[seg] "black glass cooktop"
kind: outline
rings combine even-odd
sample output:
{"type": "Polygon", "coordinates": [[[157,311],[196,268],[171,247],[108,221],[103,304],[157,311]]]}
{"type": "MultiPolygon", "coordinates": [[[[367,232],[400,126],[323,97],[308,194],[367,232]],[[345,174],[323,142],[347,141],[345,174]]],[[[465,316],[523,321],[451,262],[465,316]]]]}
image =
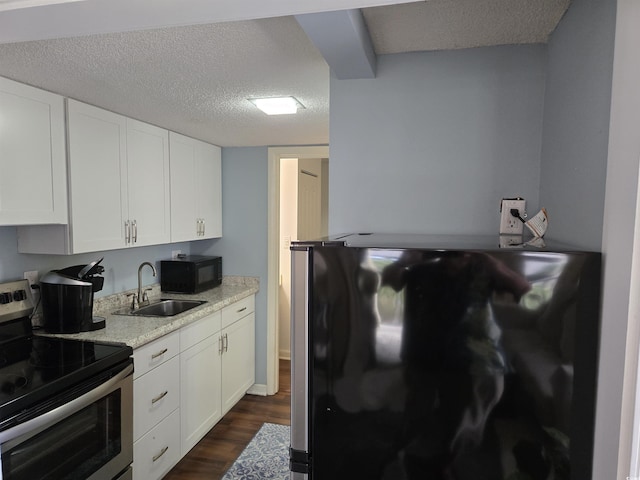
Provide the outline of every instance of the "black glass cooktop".
{"type": "Polygon", "coordinates": [[[4,342],[0,347],[0,424],[37,404],[75,387],[124,362],[131,361],[132,348],[124,345],[115,345],[66,339],[54,337],[32,336],[4,342]]]}

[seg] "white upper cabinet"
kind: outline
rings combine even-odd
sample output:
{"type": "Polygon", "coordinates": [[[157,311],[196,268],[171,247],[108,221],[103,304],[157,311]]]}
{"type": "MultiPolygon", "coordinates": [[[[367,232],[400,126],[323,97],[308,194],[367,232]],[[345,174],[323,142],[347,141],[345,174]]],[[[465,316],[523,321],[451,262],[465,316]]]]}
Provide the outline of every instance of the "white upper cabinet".
{"type": "Polygon", "coordinates": [[[196,149],[198,189],[198,215],[201,220],[201,238],[218,238],[222,236],[222,191],[221,168],[221,148],[217,146],[212,145],[201,142],[198,142],[196,149]]]}
{"type": "Polygon", "coordinates": [[[136,120],[127,119],[127,144],[128,200],[129,212],[128,216],[132,230],[132,244],[137,246],[170,243],[170,193],[168,131],[136,120]]]}
{"type": "Polygon", "coordinates": [[[72,254],[166,243],[170,243],[170,208],[168,131],[105,110],[69,99],[67,105],[69,198],[70,204],[70,224],[68,228],[38,227],[18,228],[18,250],[23,253],[43,253],[72,254]]]}
{"type": "Polygon", "coordinates": [[[67,224],[67,197],[65,135],[64,128],[64,102],[63,97],[0,77],[0,225],[67,224]]]}
{"type": "Polygon", "coordinates": [[[170,151],[171,217],[171,242],[177,242],[222,237],[222,197],[221,174],[221,148],[216,146],[178,134],[171,131],[169,135],[170,151]]]}
{"type": "Polygon", "coordinates": [[[69,161],[71,201],[72,244],[74,253],[167,243],[170,239],[168,131],[163,129],[85,104],[69,100],[68,107],[69,151],[69,161]]]}
{"type": "Polygon", "coordinates": [[[68,100],[69,168],[71,214],[71,253],[87,252],[122,248],[126,246],[124,221],[128,219],[128,207],[126,157],[126,117],[79,102],[68,100]]]}
{"type": "Polygon", "coordinates": [[[19,253],[72,254],[222,237],[221,148],[72,99],[67,99],[65,128],[65,101],[63,97],[0,77],[0,225],[18,225],[18,249],[19,253]]]}

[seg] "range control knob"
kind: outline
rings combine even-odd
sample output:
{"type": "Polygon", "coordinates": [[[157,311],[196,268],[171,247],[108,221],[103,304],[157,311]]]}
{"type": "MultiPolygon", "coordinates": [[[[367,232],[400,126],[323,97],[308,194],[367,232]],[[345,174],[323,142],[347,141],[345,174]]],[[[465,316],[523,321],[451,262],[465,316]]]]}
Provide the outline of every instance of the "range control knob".
{"type": "Polygon", "coordinates": [[[17,290],[13,292],[13,300],[16,301],[21,301],[26,299],[26,294],[25,290],[21,289],[22,290],[17,290]]]}
{"type": "Polygon", "coordinates": [[[12,296],[10,292],[6,292],[8,293],[0,293],[0,304],[4,304],[11,303],[12,301],[12,296]]]}

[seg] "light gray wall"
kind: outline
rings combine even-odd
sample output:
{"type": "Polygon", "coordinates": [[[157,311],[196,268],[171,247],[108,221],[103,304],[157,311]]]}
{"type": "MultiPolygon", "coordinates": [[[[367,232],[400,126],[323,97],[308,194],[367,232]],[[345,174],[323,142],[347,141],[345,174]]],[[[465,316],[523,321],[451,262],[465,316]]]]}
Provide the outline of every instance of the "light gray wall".
{"type": "MultiPolygon", "coordinates": [[[[548,209],[550,217],[549,232],[555,239],[598,250],[603,246],[603,232],[611,99],[611,88],[617,2],[597,0],[574,0],[548,43],[548,60],[541,164],[540,203],[548,209]]],[[[619,208],[627,213],[622,229],[615,232],[605,232],[604,239],[614,237],[615,251],[605,252],[605,280],[600,349],[600,373],[598,383],[593,479],[607,479],[626,478],[630,470],[617,472],[620,419],[627,325],[626,319],[629,300],[629,286],[637,173],[637,157],[634,170],[618,165],[612,170],[623,174],[617,180],[620,191],[612,194],[625,196],[627,204],[619,208]]]]}
{"type": "MultiPolygon", "coordinates": [[[[102,264],[105,268],[104,276],[105,280],[103,289],[94,296],[99,297],[108,295],[137,287],[137,268],[140,263],[149,261],[155,264],[161,260],[171,258],[171,250],[180,250],[184,253],[190,253],[190,244],[186,242],[181,243],[144,247],[139,247],[74,255],[49,255],[19,254],[17,248],[16,227],[0,227],[0,282],[10,281],[23,278],[24,271],[37,270],[41,276],[51,270],[87,263],[104,257],[102,264]]],[[[153,278],[149,270],[144,272],[143,281],[145,285],[159,282],[159,278],[153,278]]]]}
{"type": "Polygon", "coordinates": [[[481,48],[466,50],[385,55],[379,57],[377,78],[360,80],[330,80],[330,233],[357,231],[497,234],[499,225],[499,203],[501,198],[519,195],[527,199],[529,212],[538,208],[539,165],[543,115],[546,49],[543,45],[481,48]]]}
{"type": "Polygon", "coordinates": [[[254,276],[260,279],[260,289],[256,296],[256,384],[266,384],[267,320],[267,200],[267,177],[268,151],[267,147],[222,148],[223,220],[223,237],[208,244],[192,243],[192,253],[223,256],[223,274],[254,276]]]}
{"type": "MultiPolygon", "coordinates": [[[[640,152],[640,65],[638,58],[638,46],[640,42],[640,3],[636,0],[617,0],[617,4],[610,128],[602,246],[604,257],[604,283],[600,355],[600,375],[598,388],[596,434],[596,457],[594,461],[594,478],[623,480],[636,477],[639,473],[630,469],[631,441],[633,429],[639,426],[640,418],[634,418],[636,391],[640,314],[638,298],[638,285],[640,281],[640,219],[638,215],[638,173],[640,152]],[[623,442],[618,445],[619,431],[623,442]],[[619,467],[616,475],[616,465],[619,461],[619,467]]],[[[586,3],[598,21],[596,1],[586,3]]]]}
{"type": "Polygon", "coordinates": [[[540,204],[548,210],[550,217],[548,234],[557,240],[598,250],[601,246],[605,189],[614,38],[615,34],[615,2],[596,0],[575,0],[548,43],[548,62],[545,95],[540,187],[540,204]]]}

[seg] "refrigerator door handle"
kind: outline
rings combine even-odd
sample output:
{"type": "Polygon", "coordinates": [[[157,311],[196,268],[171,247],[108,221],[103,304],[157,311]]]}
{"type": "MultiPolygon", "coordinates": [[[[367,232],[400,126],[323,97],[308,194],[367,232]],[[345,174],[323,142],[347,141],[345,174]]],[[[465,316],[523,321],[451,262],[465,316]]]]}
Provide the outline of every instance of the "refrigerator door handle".
{"type": "MultiPolygon", "coordinates": [[[[292,288],[291,311],[291,379],[292,383],[291,394],[291,451],[308,456],[309,448],[309,350],[309,315],[310,307],[309,290],[311,270],[310,263],[312,249],[292,249],[292,288]]],[[[304,478],[294,472],[306,474],[299,470],[304,470],[297,459],[292,455],[291,461],[292,473],[292,478],[299,479],[304,478]]]]}

